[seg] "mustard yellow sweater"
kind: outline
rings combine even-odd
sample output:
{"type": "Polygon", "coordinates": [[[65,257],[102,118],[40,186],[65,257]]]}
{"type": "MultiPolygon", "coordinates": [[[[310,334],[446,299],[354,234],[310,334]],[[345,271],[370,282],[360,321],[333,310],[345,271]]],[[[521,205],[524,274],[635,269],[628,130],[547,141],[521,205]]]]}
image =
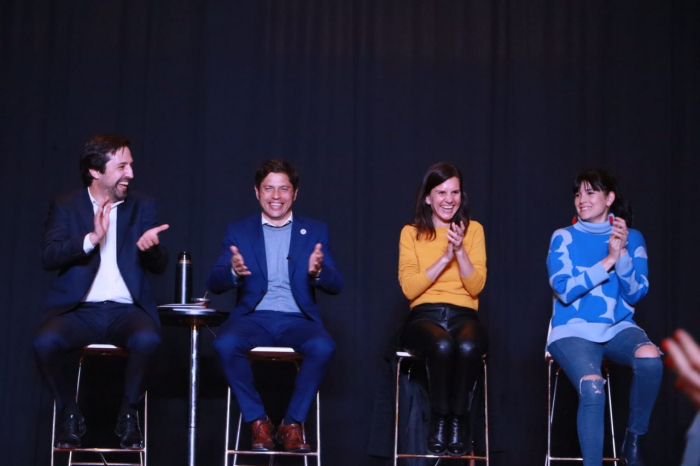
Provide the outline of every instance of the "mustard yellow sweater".
{"type": "Polygon", "coordinates": [[[404,294],[410,301],[410,308],[427,303],[448,303],[469,308],[478,309],[478,294],[484,289],[487,273],[484,231],[482,225],[475,221],[470,221],[467,232],[463,240],[464,247],[474,267],[473,273],[468,277],[460,277],[458,264],[456,258],[447,266],[433,283],[427,276],[425,271],[443,255],[447,247],[446,227],[436,227],[436,238],[431,241],[416,239],[417,229],[409,224],[402,229],[400,242],[398,278],[404,294]]]}

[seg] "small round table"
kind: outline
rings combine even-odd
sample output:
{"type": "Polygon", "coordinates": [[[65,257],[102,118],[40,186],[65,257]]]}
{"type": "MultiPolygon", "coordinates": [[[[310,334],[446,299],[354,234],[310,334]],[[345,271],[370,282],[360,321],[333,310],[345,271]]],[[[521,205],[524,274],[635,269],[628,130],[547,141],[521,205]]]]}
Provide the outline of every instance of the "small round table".
{"type": "Polygon", "coordinates": [[[169,304],[158,307],[161,320],[166,324],[175,325],[186,325],[191,327],[190,371],[189,410],[188,466],[195,466],[195,454],[197,423],[197,412],[199,377],[198,354],[199,328],[202,325],[218,326],[228,318],[230,313],[191,304],[169,304]]]}

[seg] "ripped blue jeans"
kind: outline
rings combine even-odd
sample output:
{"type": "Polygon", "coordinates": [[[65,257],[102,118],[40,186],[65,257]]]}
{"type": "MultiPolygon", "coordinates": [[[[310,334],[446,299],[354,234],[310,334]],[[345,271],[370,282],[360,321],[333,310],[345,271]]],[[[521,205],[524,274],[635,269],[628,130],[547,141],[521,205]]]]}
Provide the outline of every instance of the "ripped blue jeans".
{"type": "Polygon", "coordinates": [[[631,367],[633,374],[630,392],[630,414],[627,428],[630,433],[641,435],[647,432],[651,412],[659,392],[662,375],[662,363],[660,357],[646,358],[634,357],[637,349],[645,345],[654,345],[640,328],[630,328],[619,332],[610,342],[598,343],[576,337],[569,337],[554,341],[547,348],[555,360],[562,368],[573,385],[577,388],[579,399],[577,422],[579,441],[585,466],[602,466],[603,449],[605,398],[604,382],[602,378],[601,364],[604,357],[618,364],[631,367]],[[601,377],[590,379],[586,376],[597,376],[601,377]]]}

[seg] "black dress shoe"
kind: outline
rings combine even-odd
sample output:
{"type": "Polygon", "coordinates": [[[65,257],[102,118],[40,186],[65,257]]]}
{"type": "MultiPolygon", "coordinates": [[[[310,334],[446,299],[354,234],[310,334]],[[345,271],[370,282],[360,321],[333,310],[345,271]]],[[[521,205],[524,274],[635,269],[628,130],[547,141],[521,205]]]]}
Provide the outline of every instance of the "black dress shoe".
{"type": "Polygon", "coordinates": [[[644,466],[640,453],[639,448],[640,435],[633,434],[626,430],[626,433],[620,457],[623,466],[644,466]]]}
{"type": "Polygon", "coordinates": [[[70,414],[64,416],[63,420],[56,436],[56,448],[79,448],[81,444],[80,438],[84,435],[86,428],[83,416],[79,414],[70,414]]]}
{"type": "Polygon", "coordinates": [[[448,437],[449,441],[447,447],[447,451],[450,456],[462,456],[466,454],[468,449],[468,440],[469,436],[468,427],[468,416],[450,416],[449,426],[450,432],[448,437]]]}
{"type": "Polygon", "coordinates": [[[441,455],[445,452],[447,444],[447,416],[440,416],[432,414],[431,418],[427,443],[427,450],[431,453],[437,455],[441,455]]]}
{"type": "Polygon", "coordinates": [[[120,447],[126,449],[142,449],[144,444],[144,439],[139,425],[138,414],[134,415],[130,414],[120,414],[115,431],[120,440],[120,447]]]}

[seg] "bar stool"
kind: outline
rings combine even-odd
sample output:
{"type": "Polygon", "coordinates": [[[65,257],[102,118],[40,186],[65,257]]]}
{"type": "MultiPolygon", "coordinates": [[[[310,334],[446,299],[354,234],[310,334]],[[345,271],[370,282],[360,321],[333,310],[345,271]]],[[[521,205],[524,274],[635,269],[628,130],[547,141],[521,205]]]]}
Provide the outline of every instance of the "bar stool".
{"type": "MultiPolygon", "coordinates": [[[[265,451],[239,450],[240,437],[242,426],[242,412],[239,416],[234,449],[229,449],[230,439],[231,390],[229,385],[227,393],[227,404],[225,450],[224,465],[229,466],[229,455],[234,455],[232,466],[242,466],[237,463],[238,455],[266,455],[270,456],[268,465],[273,466],[275,456],[294,456],[303,457],[305,466],[308,466],[308,457],[316,457],[317,465],[321,465],[320,407],[320,392],[316,392],[316,451],[304,453],[280,451],[265,451]]],[[[256,347],[249,351],[247,357],[250,363],[257,362],[290,362],[299,370],[300,361],[303,360],[303,355],[288,347],[256,347]]],[[[302,432],[306,442],[306,438],[304,424],[302,422],[302,432]]]]}
{"type": "MultiPolygon", "coordinates": [[[[555,362],[552,356],[547,351],[545,358],[548,364],[548,419],[547,442],[547,451],[546,455],[545,466],[550,466],[551,462],[556,461],[583,461],[583,457],[555,457],[551,455],[552,432],[554,409],[560,373],[562,371],[561,367],[557,365],[554,375],[554,387],[552,390],[552,375],[555,362]]],[[[609,366],[609,361],[604,358],[601,369],[605,376],[607,390],[608,412],[609,412],[612,449],[613,457],[603,457],[603,462],[616,462],[620,461],[617,456],[614,429],[609,366]]]]}
{"type": "MultiPolygon", "coordinates": [[[[54,400],[53,414],[51,466],[53,466],[55,454],[59,452],[68,452],[68,466],[87,466],[91,465],[100,466],[146,466],[147,462],[147,413],[148,395],[146,391],[144,398],[144,410],[143,425],[144,447],[140,449],[102,448],[55,448],[57,414],[56,403],[54,400]],[[138,455],[138,462],[122,463],[108,462],[103,454],[109,454],[134,455],[138,455]],[[74,461],[73,457],[73,453],[78,453],[93,454],[99,456],[99,462],[78,461],[74,461]]],[[[77,403],[80,389],[81,376],[83,363],[86,356],[117,356],[124,357],[128,356],[128,351],[122,348],[108,344],[91,344],[80,349],[80,355],[75,397],[77,403]]]]}
{"type": "Polygon", "coordinates": [[[432,458],[436,459],[436,466],[443,460],[470,460],[470,466],[474,466],[476,461],[483,461],[488,466],[489,464],[489,433],[488,410],[487,371],[487,366],[486,355],[482,356],[484,379],[483,387],[484,395],[485,436],[485,456],[479,456],[475,455],[472,448],[472,454],[466,454],[462,456],[437,455],[431,454],[418,454],[398,453],[398,446],[399,414],[399,386],[401,367],[403,360],[410,360],[417,361],[421,359],[406,351],[396,351],[397,360],[395,396],[395,417],[394,444],[393,465],[397,466],[399,458],[432,458]]]}

